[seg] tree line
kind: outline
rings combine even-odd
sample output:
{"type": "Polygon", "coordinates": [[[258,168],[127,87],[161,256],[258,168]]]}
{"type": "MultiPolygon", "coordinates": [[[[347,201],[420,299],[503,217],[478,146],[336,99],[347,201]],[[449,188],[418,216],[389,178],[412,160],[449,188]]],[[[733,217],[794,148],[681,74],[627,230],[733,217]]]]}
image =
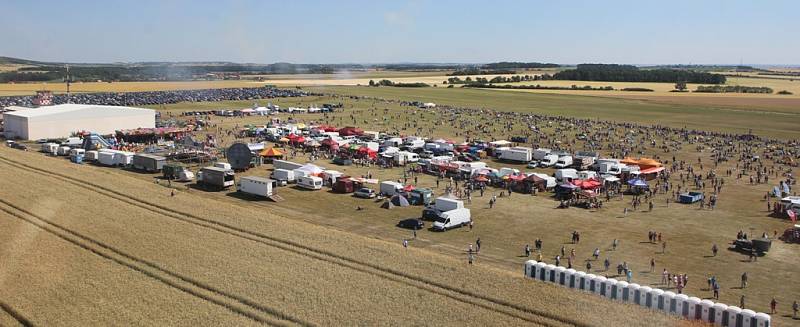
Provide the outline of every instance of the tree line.
{"type": "Polygon", "coordinates": [[[370,80],[368,84],[370,86],[377,87],[381,86],[402,87],[428,87],[431,85],[424,83],[420,82],[412,83],[403,83],[393,82],[387,79],[383,79],[378,81],[370,80]]]}
{"type": "Polygon", "coordinates": [[[701,86],[696,87],[698,88],[693,92],[706,93],[754,93],[769,94],[773,93],[773,89],[768,87],[757,87],[747,86],[729,85],[723,86],[719,85],[707,86],[701,86]]]}
{"type": "Polygon", "coordinates": [[[543,76],[542,79],[569,80],[594,81],[623,82],[667,82],[671,83],[682,82],[702,84],[724,84],[726,80],[725,75],[686,70],[668,69],[639,69],[638,67],[630,65],[606,64],[579,64],[576,69],[565,70],[551,75],[543,76]]]}

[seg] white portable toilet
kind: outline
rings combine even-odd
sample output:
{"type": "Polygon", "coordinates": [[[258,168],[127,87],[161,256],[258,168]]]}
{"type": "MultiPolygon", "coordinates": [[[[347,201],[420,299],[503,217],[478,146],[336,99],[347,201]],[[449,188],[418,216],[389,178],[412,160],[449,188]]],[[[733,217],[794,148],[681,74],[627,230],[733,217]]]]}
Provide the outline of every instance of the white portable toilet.
{"type": "Polygon", "coordinates": [[[652,299],[652,294],[651,296],[650,291],[652,291],[652,288],[648,286],[644,286],[640,288],[640,294],[636,302],[635,303],[641,306],[647,306],[648,299],[652,299]]]}
{"type": "Polygon", "coordinates": [[[616,295],[615,299],[619,301],[625,302],[629,301],[630,297],[629,289],[628,288],[629,284],[625,281],[619,281],[612,287],[615,288],[616,295]]]}
{"type": "Polygon", "coordinates": [[[543,262],[537,262],[535,265],[536,269],[535,278],[541,281],[545,281],[546,279],[547,264],[543,262]]]}
{"type": "Polygon", "coordinates": [[[673,292],[669,291],[665,291],[661,296],[662,297],[664,302],[664,306],[663,310],[665,313],[672,314],[676,314],[677,312],[677,303],[676,298],[675,300],[676,294],[673,292]]]}
{"type": "Polygon", "coordinates": [[[722,326],[722,318],[725,311],[727,310],[728,306],[722,303],[716,303],[711,307],[709,317],[714,320],[708,322],[715,324],[713,325],[717,326],[722,326]]]}
{"type": "Polygon", "coordinates": [[[585,280],[586,284],[584,290],[585,290],[591,293],[595,293],[596,287],[596,278],[597,276],[593,274],[588,274],[585,276],[585,280]]]}
{"type": "Polygon", "coordinates": [[[700,304],[701,306],[701,317],[700,319],[705,322],[713,323],[712,312],[712,308],[714,304],[715,303],[709,300],[702,300],[700,304]]]}
{"type": "Polygon", "coordinates": [[[737,321],[741,316],[741,309],[735,306],[729,306],[723,314],[722,321],[722,326],[729,327],[734,327],[737,325],[737,321]]]}
{"type": "Polygon", "coordinates": [[[574,288],[581,290],[585,290],[586,288],[585,289],[586,281],[585,283],[586,277],[586,273],[582,271],[577,271],[574,273],[575,279],[575,286],[574,288]]]}
{"type": "Polygon", "coordinates": [[[744,327],[751,327],[752,323],[756,321],[755,318],[756,315],[755,311],[748,309],[743,309],[741,313],[742,318],[742,322],[740,325],[744,327]]]}
{"type": "Polygon", "coordinates": [[[675,297],[677,306],[676,315],[678,315],[684,317],[688,317],[689,313],[688,312],[688,303],[687,303],[689,298],[687,295],[683,294],[677,294],[675,297]]]}
{"type": "Polygon", "coordinates": [[[524,272],[525,276],[529,278],[534,278],[534,274],[535,270],[534,267],[537,261],[533,260],[527,260],[525,263],[524,272]]]}
{"type": "Polygon", "coordinates": [[[566,276],[566,281],[565,286],[569,288],[575,288],[576,283],[575,276],[575,275],[577,271],[573,269],[568,269],[564,272],[566,276]]]}
{"type": "Polygon", "coordinates": [[[771,317],[768,315],[764,313],[757,313],[754,318],[756,322],[756,327],[770,327],[771,323],[771,317]]]}
{"type": "Polygon", "coordinates": [[[555,268],[557,268],[555,265],[549,264],[546,266],[545,275],[545,281],[554,282],[555,280],[555,268]]]}
{"type": "Polygon", "coordinates": [[[624,302],[626,302],[634,304],[637,304],[641,295],[641,288],[640,284],[632,283],[627,286],[628,292],[628,300],[624,302]]]}
{"type": "Polygon", "coordinates": [[[701,299],[700,299],[696,297],[690,297],[686,303],[687,303],[688,307],[688,314],[687,319],[701,320],[702,314],[701,299]]]}
{"type": "Polygon", "coordinates": [[[611,278],[609,278],[604,281],[605,288],[605,292],[604,296],[610,299],[615,299],[617,295],[616,288],[617,284],[619,281],[615,279],[611,278]]]}
{"type": "Polygon", "coordinates": [[[606,277],[602,276],[596,276],[595,279],[595,288],[594,293],[603,296],[605,296],[605,283],[607,279],[606,277]]]}
{"type": "Polygon", "coordinates": [[[654,310],[659,310],[663,311],[665,307],[664,303],[664,299],[662,297],[665,291],[655,288],[649,292],[650,296],[649,303],[645,303],[647,307],[654,310]]]}
{"type": "Polygon", "coordinates": [[[564,267],[557,267],[554,269],[555,281],[556,283],[560,285],[565,286],[566,284],[566,276],[565,271],[568,270],[564,267]]]}

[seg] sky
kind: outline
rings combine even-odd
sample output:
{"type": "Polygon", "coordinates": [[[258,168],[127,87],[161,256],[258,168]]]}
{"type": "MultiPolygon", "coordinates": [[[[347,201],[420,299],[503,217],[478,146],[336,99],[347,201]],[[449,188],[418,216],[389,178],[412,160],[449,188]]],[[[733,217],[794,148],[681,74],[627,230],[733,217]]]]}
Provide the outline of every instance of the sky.
{"type": "Polygon", "coordinates": [[[481,63],[501,61],[531,61],[567,64],[590,63],[665,64],[800,64],[800,44],[797,33],[800,29],[800,1],[715,0],[625,1],[533,1],[472,0],[406,1],[374,0],[285,1],[139,0],[66,1],[0,0],[0,55],[35,60],[69,62],[221,61],[257,63],[289,62],[296,63],[481,63]]]}

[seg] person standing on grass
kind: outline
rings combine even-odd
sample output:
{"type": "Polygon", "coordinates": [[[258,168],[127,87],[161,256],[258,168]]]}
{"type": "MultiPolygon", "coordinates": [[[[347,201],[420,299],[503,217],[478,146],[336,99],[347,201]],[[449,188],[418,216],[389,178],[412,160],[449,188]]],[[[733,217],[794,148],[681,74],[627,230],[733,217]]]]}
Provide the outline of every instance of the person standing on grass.
{"type": "Polygon", "coordinates": [[[403,243],[404,248],[407,248],[408,246],[408,241],[409,240],[405,239],[404,238],[403,243]]]}
{"type": "Polygon", "coordinates": [[[716,244],[713,244],[711,249],[712,251],[712,256],[716,257],[718,250],[718,248],[716,244]]]}
{"type": "Polygon", "coordinates": [[[612,242],[612,251],[616,251],[617,247],[619,242],[618,239],[615,238],[612,242]]]}
{"type": "Polygon", "coordinates": [[[595,248],[593,254],[594,260],[598,260],[600,253],[600,252],[599,248],[595,248]]]}
{"type": "Polygon", "coordinates": [[[476,243],[476,252],[479,253],[481,248],[481,239],[479,238],[477,238],[476,243]]]}
{"type": "Polygon", "coordinates": [[[800,309],[800,306],[796,300],[793,303],[792,307],[793,313],[792,319],[797,319],[798,310],[800,309]]]}
{"type": "Polygon", "coordinates": [[[745,309],[745,295],[741,295],[740,300],[740,307],[741,309],[745,309]]]}
{"type": "Polygon", "coordinates": [[[776,309],[777,305],[777,302],[775,298],[773,297],[770,302],[770,309],[771,314],[775,314],[777,313],[776,309]]]}
{"type": "Polygon", "coordinates": [[[743,289],[747,287],[748,279],[748,277],[747,272],[744,272],[741,276],[741,288],[743,289]]]}
{"type": "Polygon", "coordinates": [[[718,283],[714,283],[712,286],[713,290],[713,295],[715,299],[719,300],[719,293],[720,287],[718,283]]]}
{"type": "Polygon", "coordinates": [[[630,283],[631,283],[633,275],[632,270],[629,269],[627,272],[626,277],[627,282],[630,283]]]}
{"type": "Polygon", "coordinates": [[[608,271],[610,266],[610,262],[609,258],[606,258],[604,261],[604,267],[605,271],[608,271]]]}
{"type": "Polygon", "coordinates": [[[650,271],[651,273],[654,272],[655,266],[655,259],[653,258],[651,258],[650,263],[650,271]]]}
{"type": "Polygon", "coordinates": [[[662,242],[662,254],[666,254],[666,242],[662,242]]]}
{"type": "Polygon", "coordinates": [[[472,252],[471,251],[468,255],[468,261],[469,265],[472,265],[474,260],[474,256],[472,252]]]}
{"type": "Polygon", "coordinates": [[[662,272],[662,277],[661,284],[665,285],[669,284],[668,283],[669,274],[668,271],[665,267],[662,272]]]}
{"type": "Polygon", "coordinates": [[[587,260],[586,262],[586,266],[587,272],[590,272],[592,268],[592,265],[590,260],[587,260]]]}
{"type": "Polygon", "coordinates": [[[530,257],[531,252],[531,248],[530,248],[529,244],[526,244],[524,248],[524,252],[526,257],[530,257]]]}

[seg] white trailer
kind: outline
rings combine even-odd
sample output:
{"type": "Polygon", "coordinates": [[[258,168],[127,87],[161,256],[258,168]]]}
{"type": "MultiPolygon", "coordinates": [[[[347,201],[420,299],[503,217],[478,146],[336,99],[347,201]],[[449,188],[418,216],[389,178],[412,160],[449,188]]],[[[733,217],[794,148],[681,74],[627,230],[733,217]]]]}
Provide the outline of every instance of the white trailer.
{"type": "Polygon", "coordinates": [[[237,187],[237,191],[243,193],[263,197],[268,197],[273,195],[273,191],[277,186],[277,181],[268,178],[253,176],[247,176],[241,178],[237,187]]]}
{"type": "Polygon", "coordinates": [[[285,184],[291,183],[295,182],[295,175],[293,170],[281,169],[275,169],[272,174],[272,178],[285,184]]]}
{"type": "Polygon", "coordinates": [[[533,159],[536,160],[542,160],[548,155],[553,151],[551,149],[543,148],[539,148],[533,151],[533,159]]]}
{"type": "Polygon", "coordinates": [[[452,210],[464,208],[464,204],[463,201],[455,199],[444,197],[437,197],[435,201],[434,205],[436,209],[444,212],[452,210]]]}
{"type": "Polygon", "coordinates": [[[578,173],[575,169],[569,168],[567,169],[559,169],[555,171],[554,177],[559,181],[563,182],[579,178],[578,173]]]}
{"type": "Polygon", "coordinates": [[[59,145],[55,143],[43,143],[42,146],[41,151],[49,155],[57,155],[58,149],[59,149],[59,145]]]}
{"type": "Polygon", "coordinates": [[[322,178],[315,176],[304,176],[297,179],[297,186],[303,188],[313,190],[318,190],[322,188],[323,182],[322,178]]]}
{"type": "Polygon", "coordinates": [[[303,166],[302,164],[292,162],[283,160],[273,160],[273,165],[275,169],[279,169],[292,170],[299,168],[303,166]]]}
{"type": "Polygon", "coordinates": [[[522,147],[513,147],[511,148],[503,148],[497,151],[499,152],[498,159],[502,160],[529,163],[532,159],[532,151],[530,148],[522,147]]]}
{"type": "Polygon", "coordinates": [[[71,149],[69,146],[59,146],[57,150],[57,155],[62,156],[68,156],[71,149]]]}
{"type": "Polygon", "coordinates": [[[392,181],[384,181],[380,183],[379,189],[379,193],[383,194],[387,196],[392,196],[397,193],[398,193],[398,191],[403,189],[403,185],[400,183],[392,181]]]}

